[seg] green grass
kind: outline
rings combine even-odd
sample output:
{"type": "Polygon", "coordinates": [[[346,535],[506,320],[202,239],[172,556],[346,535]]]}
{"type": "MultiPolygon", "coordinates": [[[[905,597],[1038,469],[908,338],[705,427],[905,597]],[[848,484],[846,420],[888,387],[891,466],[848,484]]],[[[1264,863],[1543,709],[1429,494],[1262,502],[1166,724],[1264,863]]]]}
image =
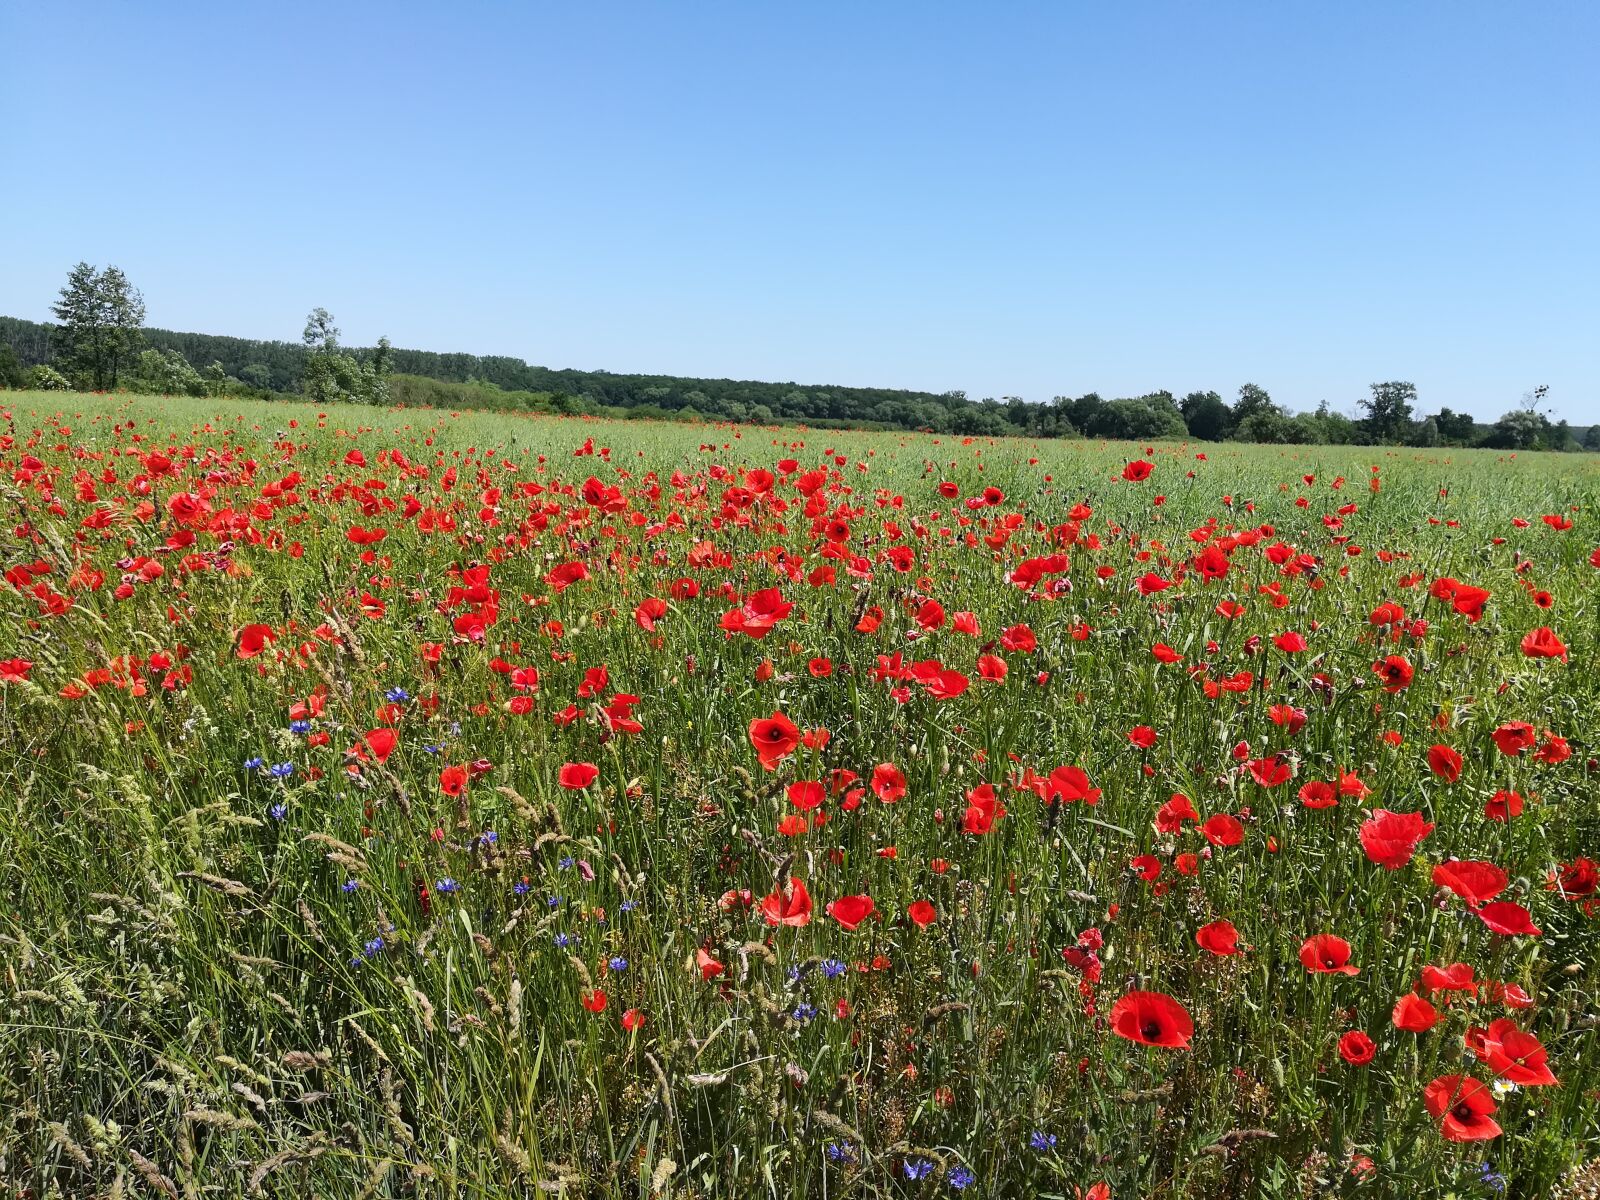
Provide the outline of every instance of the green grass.
{"type": "Polygon", "coordinates": [[[28,679],[0,686],[0,873],[0,1180],[36,1196],[933,1196],[1019,1196],[1072,1196],[1103,1180],[1117,1196],[1485,1195],[1484,1162],[1519,1196],[1545,1195],[1600,1139],[1596,918],[1545,885],[1557,865],[1600,855],[1596,783],[1600,458],[1459,451],[1015,441],[445,413],[10,393],[0,467],[12,585],[0,592],[0,658],[32,661],[28,679]],[[1464,1048],[1465,1031],[1504,1015],[1538,1034],[1560,1083],[1501,1095],[1495,1141],[1448,1142],[1421,1103],[1429,1080],[1456,1072],[1492,1079],[1464,1048]],[[843,506],[869,581],[832,558],[791,482],[734,519],[723,490],[784,458],[828,469],[825,516],[843,506]],[[1430,1033],[1396,1031],[1389,1012],[1428,964],[1458,963],[1527,989],[1531,1010],[1456,997],[1430,1033]],[[1494,935],[1429,875],[1449,856],[1496,862],[1543,937],[1494,935]],[[785,837],[786,785],[896,762],[910,788],[898,803],[826,801],[827,824],[785,837]],[[1112,1035],[1104,1017],[1133,985],[1178,997],[1196,1024],[1189,1050],[1148,1049],[1112,1035]],[[1367,859],[1357,833],[1370,808],[1425,812],[1437,827],[1407,866],[1389,872],[1367,859]],[[1146,597],[1133,584],[1148,571],[1172,579],[1209,522],[1216,537],[1271,526],[1214,584],[1194,576],[1146,597]],[[1154,814],[1175,792],[1244,825],[1238,847],[1155,831],[1154,814]],[[757,904],[787,875],[805,880],[817,904],[804,928],[774,928],[723,895],[748,888],[757,904]],[[776,711],[832,738],[764,771],[746,729],[776,711]],[[1008,779],[1078,764],[1103,793],[1098,805],[1046,805],[1008,779]],[[896,651],[973,677],[954,700],[872,677],[896,651]],[[718,627],[743,596],[773,586],[795,607],[760,641],[718,627]],[[1513,720],[1568,739],[1564,763],[1501,754],[1491,734],[1513,720]],[[1059,548],[1072,591],[1049,600],[1008,583],[1008,569],[1059,548]],[[1348,939],[1359,976],[1308,974],[1297,953],[1319,931],[1348,939]],[[452,620],[482,603],[461,571],[482,562],[499,604],[481,645],[461,638],[452,620]],[[985,836],[962,833],[965,792],[989,781],[1008,810],[985,836]],[[975,614],[983,634],[911,633],[923,599],[975,614]],[[1372,794],[1313,811],[1295,789],[1355,772],[1372,794]],[[1061,952],[1091,927],[1103,931],[1102,979],[1090,988],[1061,952]],[[1429,594],[1442,576],[1491,591],[1478,623],[1429,594]],[[1292,754],[1293,782],[1262,788],[1234,752],[1292,754]],[[1196,927],[1225,916],[1248,951],[1220,959],[1195,946],[1196,927]],[[871,894],[878,915],[847,932],[823,908],[845,894],[871,894]],[[1386,600],[1428,624],[1391,642],[1367,617],[1386,600]],[[636,695],[639,733],[610,732],[598,707],[618,692],[636,695]],[[346,752],[388,722],[400,737],[387,763],[359,762],[346,752]],[[1390,652],[1415,666],[1411,687],[1387,695],[1370,668],[1390,652]],[[1568,660],[1525,658],[1520,639],[1544,625],[1565,640],[1568,660]],[[185,546],[169,499],[183,492],[210,506],[185,546]],[[941,479],[1006,498],[974,513],[938,494],[941,479]],[[1378,1043],[1370,1066],[1346,1066],[1336,1043],[1351,1028],[1378,1043]],[[441,767],[487,761],[459,799],[441,793],[441,767]],[[1528,799],[1515,821],[1487,821],[1484,802],[1503,789],[1528,799]],[[277,637],[260,657],[238,657],[238,631],[259,622],[277,637]],[[495,660],[540,674],[528,713],[495,660]],[[600,778],[581,792],[557,785],[563,762],[594,762],[600,778]],[[546,576],[561,561],[586,562],[590,578],[556,593],[546,576]],[[617,513],[582,500],[588,476],[620,488],[617,513]],[[1262,552],[1279,541],[1316,560],[1291,575],[1262,552]],[[1021,621],[1038,637],[1032,653],[987,645],[1021,621]],[[1435,742],[1463,755],[1454,783],[1428,769],[1435,742]],[[308,734],[290,731],[291,705],[323,697],[308,734]],[[648,596],[669,601],[653,634],[632,616],[648,596]],[[1210,697],[1201,683],[1243,671],[1254,686],[1210,697]],[[1157,889],[1128,868],[1145,852],[1164,862],[1157,889]],[[977,677],[982,652],[1007,660],[1004,683],[977,677]],[[1272,721],[1275,703],[1306,712],[1298,734],[1272,721]],[[940,914],[925,930],[903,916],[920,899],[940,914]],[[1149,481],[1122,482],[1123,463],[1147,456],[1149,481]],[[588,668],[610,673],[598,696],[579,696],[588,668]],[[727,556],[719,567],[690,556],[698,538],[727,556]],[[1021,518],[1004,545],[984,541],[1009,513],[1021,518]],[[725,967],[713,982],[694,969],[698,949],[725,967]],[[351,526],[388,532],[370,548],[349,540],[351,526]],[[1287,655],[1271,639],[1290,629],[1309,645],[1287,655]],[[876,633],[854,628],[872,605],[885,613],[876,633]],[[284,781],[245,762],[294,763],[284,781]],[[1185,876],[1174,855],[1211,853],[1185,876]]]}

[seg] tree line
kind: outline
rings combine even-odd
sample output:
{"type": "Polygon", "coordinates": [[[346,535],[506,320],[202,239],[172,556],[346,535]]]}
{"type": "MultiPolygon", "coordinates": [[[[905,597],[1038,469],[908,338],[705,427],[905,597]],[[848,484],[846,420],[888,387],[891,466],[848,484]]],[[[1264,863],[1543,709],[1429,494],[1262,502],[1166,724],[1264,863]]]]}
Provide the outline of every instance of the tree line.
{"type": "Polygon", "coordinates": [[[1292,413],[1253,382],[1242,385],[1231,402],[1215,391],[1153,392],[1135,397],[1057,396],[1043,403],[1012,396],[973,400],[963,393],[696,378],[545,368],[515,358],[393,348],[385,337],[374,348],[345,348],[329,312],[314,308],[298,341],[264,341],[146,327],[144,299],[119,268],[78,263],[54,304],[55,325],[0,316],[0,386],[202,395],[301,396],[319,403],[339,401],[394,405],[611,415],[635,418],[915,430],[961,435],[1201,440],[1293,444],[1387,444],[1600,451],[1600,425],[1574,428],[1541,412],[1547,389],[1537,387],[1495,423],[1483,423],[1447,407],[1419,415],[1417,388],[1405,380],[1373,383],[1352,417],[1323,404],[1313,411],[1292,413]]]}

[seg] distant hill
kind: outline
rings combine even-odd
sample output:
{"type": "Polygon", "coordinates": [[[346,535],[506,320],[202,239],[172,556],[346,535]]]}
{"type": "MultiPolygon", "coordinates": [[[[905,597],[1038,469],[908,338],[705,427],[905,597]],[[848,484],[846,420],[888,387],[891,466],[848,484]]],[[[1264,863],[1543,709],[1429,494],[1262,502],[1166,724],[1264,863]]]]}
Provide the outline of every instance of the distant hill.
{"type": "MultiPolygon", "coordinates": [[[[648,409],[670,417],[686,410],[710,420],[810,422],[816,424],[876,424],[904,428],[950,428],[955,414],[969,408],[982,412],[960,393],[939,394],[910,390],[630,374],[539,367],[509,356],[486,356],[395,348],[391,353],[392,370],[398,374],[460,384],[486,384],[505,391],[570,397],[608,408],[648,409]]],[[[199,369],[219,362],[229,376],[263,390],[284,393],[298,390],[308,352],[302,344],[147,328],[144,335],[152,348],[175,350],[199,369]]],[[[9,342],[25,367],[47,362],[50,350],[48,324],[0,316],[0,341],[9,342]]],[[[987,421],[962,422],[982,427],[987,421]]],[[[975,426],[970,432],[990,432],[975,426]]]]}
{"type": "MultiPolygon", "coordinates": [[[[1374,439],[1369,427],[1324,405],[1314,412],[1290,414],[1254,384],[1244,384],[1232,406],[1216,392],[1192,392],[1181,399],[1166,391],[1109,400],[1093,393],[1041,403],[1016,398],[971,400],[963,393],[633,374],[540,367],[517,358],[390,348],[387,402],[401,406],[600,414],[648,418],[911,430],[979,436],[1085,437],[1149,441],[1163,439],[1312,444],[1364,444],[1374,439]]],[[[150,348],[177,354],[199,372],[221,365],[220,386],[255,394],[300,392],[310,351],[302,344],[146,328],[143,332],[150,348]]],[[[1506,449],[1600,450],[1600,427],[1554,425],[1543,414],[1513,413],[1490,426],[1446,408],[1406,419],[1380,440],[1420,446],[1479,446],[1506,449]]],[[[0,316],[0,352],[8,345],[23,369],[51,361],[50,325],[0,316]]],[[[157,377],[133,388],[152,392],[170,386],[157,377]]],[[[376,348],[344,350],[369,362],[376,348]]],[[[1411,384],[1380,385],[1408,389],[1412,402],[1417,396],[1411,384]]],[[[196,387],[202,378],[184,367],[196,387]]]]}

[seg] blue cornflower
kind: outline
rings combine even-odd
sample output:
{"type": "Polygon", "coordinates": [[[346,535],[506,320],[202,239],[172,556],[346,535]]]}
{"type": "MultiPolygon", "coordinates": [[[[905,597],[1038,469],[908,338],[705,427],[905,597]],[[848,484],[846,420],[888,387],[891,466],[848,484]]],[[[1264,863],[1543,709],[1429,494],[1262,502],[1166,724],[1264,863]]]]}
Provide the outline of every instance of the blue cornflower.
{"type": "Polygon", "coordinates": [[[821,965],[821,969],[826,978],[833,979],[845,973],[848,969],[844,962],[834,959],[827,959],[821,965]]]}
{"type": "Polygon", "coordinates": [[[787,970],[787,978],[792,982],[796,982],[800,979],[801,975],[800,967],[797,965],[791,965],[787,970]]]}
{"type": "Polygon", "coordinates": [[[268,772],[271,777],[278,779],[284,779],[290,777],[294,772],[294,765],[291,761],[282,763],[274,764],[268,768],[268,772]]]}
{"type": "Polygon", "coordinates": [[[825,1149],[828,1158],[835,1162],[847,1162],[854,1161],[855,1155],[854,1149],[847,1143],[829,1143],[825,1149]]]}
{"type": "Polygon", "coordinates": [[[265,760],[259,756],[254,756],[244,761],[244,768],[251,771],[256,771],[265,765],[265,760]]]}
{"type": "Polygon", "coordinates": [[[948,1173],[948,1181],[953,1188],[961,1191],[977,1180],[975,1174],[965,1166],[957,1166],[948,1173]]]}
{"type": "Polygon", "coordinates": [[[450,877],[445,877],[436,881],[434,891],[442,893],[452,893],[458,891],[460,886],[457,881],[450,877]]]}
{"type": "Polygon", "coordinates": [[[423,748],[425,752],[435,755],[441,754],[444,748],[442,745],[424,745],[423,748]]]}
{"type": "Polygon", "coordinates": [[[388,689],[385,693],[385,698],[389,701],[395,703],[402,703],[408,701],[410,697],[409,693],[403,688],[396,686],[388,689]]]}
{"type": "Polygon", "coordinates": [[[631,899],[623,902],[620,906],[621,911],[625,913],[630,913],[635,910],[637,906],[637,902],[631,899]]]}
{"type": "Polygon", "coordinates": [[[526,880],[520,880],[514,884],[513,889],[514,894],[518,896],[524,895],[531,890],[531,884],[526,880]]]}
{"type": "Polygon", "coordinates": [[[1497,1193],[1503,1194],[1506,1190],[1507,1182],[1504,1176],[1494,1171],[1492,1164],[1485,1162],[1480,1165],[1480,1183],[1497,1193]]]}
{"type": "Polygon", "coordinates": [[[359,887],[359,882],[355,879],[351,878],[346,880],[342,885],[342,891],[347,894],[355,892],[359,887]]]}
{"type": "Polygon", "coordinates": [[[918,1180],[927,1176],[933,1171],[935,1164],[930,1160],[924,1158],[906,1159],[903,1164],[903,1169],[905,1176],[908,1180],[918,1180]]]}
{"type": "Polygon", "coordinates": [[[274,820],[281,821],[287,816],[287,808],[286,804],[280,802],[272,805],[268,810],[269,814],[274,820]]]}
{"type": "Polygon", "coordinates": [[[806,1023],[816,1017],[818,1010],[812,1005],[802,1001],[795,1009],[792,1015],[795,1020],[802,1023],[806,1023]]]}
{"type": "Polygon", "coordinates": [[[616,972],[622,972],[627,970],[629,965],[628,960],[624,957],[619,955],[611,957],[608,961],[608,966],[611,971],[616,972]]]}
{"type": "Polygon", "coordinates": [[[548,906],[553,909],[559,907],[563,902],[564,898],[559,895],[552,895],[548,897],[548,906]]]}
{"type": "Polygon", "coordinates": [[[555,934],[554,943],[556,947],[565,949],[577,938],[564,932],[555,934]]]}
{"type": "Polygon", "coordinates": [[[1057,1142],[1057,1135],[1049,1134],[1036,1130],[1030,1135],[1029,1144],[1032,1149],[1039,1152],[1049,1152],[1055,1149],[1057,1142]]]}
{"type": "Polygon", "coordinates": [[[303,719],[291,721],[289,728],[292,733],[299,734],[305,734],[309,732],[312,726],[311,721],[303,719]]]}
{"type": "Polygon", "coordinates": [[[498,837],[497,833],[493,830],[489,830],[480,835],[480,841],[489,845],[493,845],[497,843],[498,837]]]}
{"type": "Polygon", "coordinates": [[[381,952],[384,948],[385,944],[381,936],[377,936],[365,943],[364,950],[367,956],[373,956],[381,952]]]}
{"type": "Polygon", "coordinates": [[[575,859],[571,856],[565,856],[559,860],[559,865],[561,869],[571,869],[575,864],[575,859]]]}

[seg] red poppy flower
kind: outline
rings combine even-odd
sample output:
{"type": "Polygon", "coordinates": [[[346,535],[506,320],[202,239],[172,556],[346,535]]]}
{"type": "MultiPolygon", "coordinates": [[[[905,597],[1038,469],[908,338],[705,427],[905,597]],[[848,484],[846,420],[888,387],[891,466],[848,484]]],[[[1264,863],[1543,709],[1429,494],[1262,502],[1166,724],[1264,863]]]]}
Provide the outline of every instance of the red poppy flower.
{"type": "Polygon", "coordinates": [[[771,893],[761,901],[761,910],[767,924],[797,927],[806,925],[811,919],[813,904],[811,897],[803,881],[791,878],[785,891],[771,893]]]}
{"type": "Polygon", "coordinates": [[[1516,791],[1499,790],[1485,804],[1485,816],[1489,819],[1501,822],[1506,822],[1522,813],[1524,806],[1524,798],[1516,791]]]}
{"type": "Polygon", "coordinates": [[[1198,815],[1191,801],[1185,794],[1175,793],[1157,812],[1154,823],[1156,830],[1161,833],[1175,833],[1180,832],[1185,821],[1198,823],[1198,815]]]}
{"type": "Polygon", "coordinates": [[[1311,809],[1322,809],[1338,806],[1338,796],[1332,784],[1324,781],[1310,781],[1299,788],[1298,795],[1304,807],[1311,809]]]}
{"type": "Polygon", "coordinates": [[[1131,482],[1141,482],[1151,477],[1155,466],[1146,460],[1134,460],[1127,463],[1122,472],[1122,479],[1131,482]]]}
{"type": "Polygon", "coordinates": [[[460,796],[464,790],[468,781],[468,773],[465,767],[457,765],[451,765],[441,770],[439,778],[440,788],[443,794],[452,797],[460,796]]]}
{"type": "Polygon", "coordinates": [[[1311,936],[1304,941],[1299,953],[1300,962],[1312,973],[1337,973],[1352,977],[1359,973],[1360,968],[1349,964],[1351,948],[1347,941],[1334,935],[1324,933],[1311,936]]]}
{"type": "Polygon", "coordinates": [[[647,632],[653,632],[656,627],[656,622],[666,616],[669,610],[667,604],[659,598],[650,597],[639,604],[634,611],[634,618],[637,625],[647,632]]]}
{"type": "Polygon", "coordinates": [[[599,771],[597,765],[590,763],[569,763],[561,765],[558,774],[558,782],[561,787],[571,790],[578,790],[588,787],[598,777],[599,771]]]}
{"type": "Polygon", "coordinates": [[[880,763],[874,767],[871,778],[871,786],[875,795],[884,803],[892,803],[904,797],[907,793],[907,785],[905,777],[898,767],[891,763],[880,763]]]}
{"type": "Polygon", "coordinates": [[[1148,750],[1155,745],[1158,737],[1155,729],[1147,725],[1139,725],[1130,730],[1127,736],[1130,743],[1139,748],[1148,750]]]}
{"type": "Polygon", "coordinates": [[[1236,846],[1242,843],[1244,835],[1243,825],[1233,816],[1223,813],[1218,813],[1210,817],[1201,827],[1201,832],[1213,846],[1236,846]]]}
{"type": "Polygon", "coordinates": [[[1285,653],[1298,653],[1304,651],[1307,647],[1306,639],[1299,633],[1295,631],[1288,631],[1273,637],[1274,644],[1285,653]]]}
{"type": "Polygon", "coordinates": [[[1520,644],[1523,655],[1532,658],[1559,658],[1563,661],[1567,660],[1568,654],[1567,647],[1550,627],[1539,627],[1523,637],[1520,644]]]}
{"type": "Polygon", "coordinates": [[[915,614],[915,619],[918,625],[925,630],[931,631],[941,628],[945,622],[946,617],[944,608],[938,601],[930,599],[923,602],[915,614]]]}
{"type": "Polygon", "coordinates": [[[820,807],[825,797],[825,789],[819,781],[796,781],[786,787],[786,796],[790,803],[803,811],[810,811],[820,807]]]}
{"type": "Polygon", "coordinates": [[[362,739],[368,751],[379,763],[385,763],[397,746],[398,737],[394,729],[380,728],[366,733],[362,739]]]}
{"type": "Polygon", "coordinates": [[[583,1007],[588,1011],[595,1013],[603,1012],[608,1003],[608,996],[603,990],[595,989],[582,992],[581,999],[583,1007]]]}
{"type": "Polygon", "coordinates": [[[1184,1006],[1172,996],[1157,992],[1134,990],[1122,996],[1112,1008],[1109,1018],[1111,1029],[1116,1035],[1141,1044],[1174,1049],[1188,1049],[1193,1033],[1193,1022],[1184,1006]]]}
{"type": "Polygon", "coordinates": [[[999,803],[993,786],[986,783],[970,789],[967,794],[967,805],[963,817],[963,831],[970,834],[983,835],[990,832],[995,820],[1006,815],[1006,809],[999,803]]]}
{"type": "Polygon", "coordinates": [[[1433,774],[1453,783],[1459,779],[1463,763],[1462,756],[1455,749],[1439,744],[1431,747],[1427,754],[1429,767],[1433,774]]]}
{"type": "Polygon", "coordinates": [[[1037,640],[1031,628],[1025,624],[1017,624],[1006,629],[1001,636],[1001,645],[1008,651],[1020,653],[1028,653],[1037,648],[1037,640]]]}
{"type": "Polygon", "coordinates": [[[1509,881],[1507,873],[1491,863],[1471,860],[1454,860],[1437,865],[1431,874],[1434,885],[1447,888],[1466,900],[1474,908],[1491,900],[1506,888],[1509,881]]]}
{"type": "Polygon", "coordinates": [[[1385,691],[1393,694],[1403,690],[1411,684],[1415,672],[1407,659],[1398,655],[1391,655],[1373,665],[1373,670],[1382,680],[1385,691]]]}
{"type": "Polygon", "coordinates": [[[1420,985],[1431,994],[1443,991],[1465,993],[1475,997],[1478,991],[1474,968],[1469,963],[1453,963],[1441,968],[1430,964],[1422,967],[1420,985]]]}
{"type": "Polygon", "coordinates": [[[774,770],[782,759],[792,753],[799,744],[800,734],[798,729],[789,718],[780,712],[774,712],[771,717],[752,719],[749,728],[749,738],[757,752],[764,769],[774,770]]]}
{"type": "Polygon", "coordinates": [[[1091,806],[1096,804],[1102,795],[1101,789],[1092,787],[1088,776],[1080,767],[1065,764],[1052,770],[1048,778],[1048,791],[1051,802],[1071,803],[1081,801],[1091,806]]]}
{"type": "Polygon", "coordinates": [[[869,895],[851,895],[839,898],[827,906],[827,911],[846,931],[853,931],[875,911],[875,903],[869,895]]]}
{"type": "Polygon", "coordinates": [[[1510,1019],[1500,1018],[1491,1022],[1487,1029],[1470,1028],[1466,1036],[1466,1044],[1476,1057],[1499,1076],[1521,1086],[1555,1086],[1558,1082],[1548,1065],[1548,1052],[1535,1035],[1522,1031],[1510,1019]]]}
{"type": "Polygon", "coordinates": [[[1418,813],[1399,813],[1377,808],[1362,825],[1359,834],[1362,845],[1370,860],[1390,870],[1396,870],[1410,862],[1418,845],[1436,828],[1418,813]]]}
{"type": "Polygon", "coordinates": [[[1429,1001],[1415,993],[1407,993],[1398,1000],[1392,1010],[1392,1023],[1398,1029],[1409,1032],[1422,1033],[1432,1029],[1439,1019],[1438,1011],[1429,1001]]]}
{"type": "Polygon", "coordinates": [[[1515,757],[1536,743],[1536,733],[1534,727],[1526,722],[1515,721],[1502,724],[1496,728],[1491,735],[1501,753],[1505,755],[1515,757]]]}
{"type": "Polygon", "coordinates": [[[1542,931],[1532,923],[1531,914],[1521,905],[1508,901],[1498,901],[1483,905],[1474,911],[1488,928],[1497,933],[1508,936],[1540,936],[1542,931]]]}
{"type": "Polygon", "coordinates": [[[1497,1110],[1490,1088],[1480,1081],[1460,1074],[1439,1076],[1424,1088],[1424,1103],[1431,1116],[1441,1122],[1441,1133],[1446,1140],[1463,1142],[1493,1139],[1501,1134],[1501,1128],[1491,1117],[1497,1110]]]}
{"type": "Polygon", "coordinates": [[[645,1022],[645,1017],[641,1010],[635,1009],[629,1009],[624,1012],[620,1019],[621,1026],[625,1031],[632,1032],[642,1027],[645,1022]]]}
{"type": "Polygon", "coordinates": [[[237,657],[246,660],[258,655],[276,639],[270,626],[263,624],[248,624],[241,629],[238,636],[237,657]]]}
{"type": "Polygon", "coordinates": [[[1289,781],[1293,776],[1293,760],[1284,754],[1276,754],[1262,759],[1250,760],[1247,765],[1253,777],[1259,785],[1265,788],[1277,787],[1289,781]]]}
{"type": "Polygon", "coordinates": [[[1231,922],[1225,919],[1220,919],[1201,926],[1196,932],[1195,939],[1198,946],[1211,953],[1220,956],[1231,956],[1239,953],[1237,930],[1231,922]]]}
{"type": "Polygon", "coordinates": [[[1548,890],[1559,892],[1565,899],[1576,900],[1594,895],[1600,888],[1600,863],[1580,855],[1570,863],[1560,864],[1560,870],[1550,872],[1547,886],[1548,890]]]}
{"type": "Polygon", "coordinates": [[[920,928],[925,928],[937,921],[937,912],[934,905],[926,900],[919,900],[907,907],[907,917],[920,928]]]}
{"type": "Polygon", "coordinates": [[[1339,1041],[1339,1050],[1342,1058],[1351,1065],[1362,1066],[1372,1061],[1376,1051],[1375,1042],[1362,1030],[1351,1030],[1342,1035],[1339,1041]]]}

